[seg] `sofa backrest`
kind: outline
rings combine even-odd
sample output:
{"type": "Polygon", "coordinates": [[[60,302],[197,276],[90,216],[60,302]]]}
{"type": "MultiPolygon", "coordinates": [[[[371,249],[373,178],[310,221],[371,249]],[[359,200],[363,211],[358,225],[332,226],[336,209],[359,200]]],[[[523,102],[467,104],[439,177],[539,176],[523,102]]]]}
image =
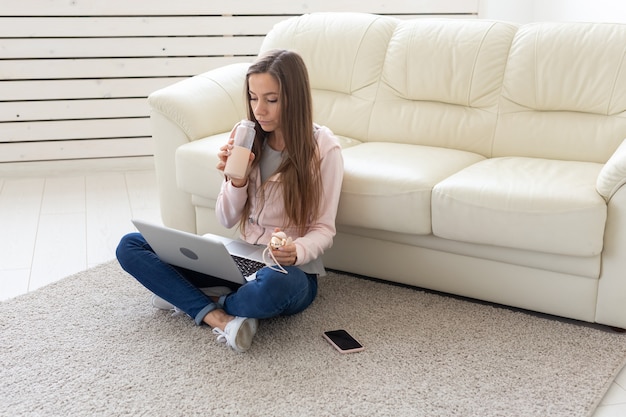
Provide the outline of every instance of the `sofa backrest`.
{"type": "Polygon", "coordinates": [[[420,19],[404,20],[383,16],[354,13],[316,13],[292,18],[277,24],[267,36],[260,52],[276,48],[291,49],[301,53],[307,65],[313,90],[315,121],[330,127],[336,134],[365,142],[392,142],[444,147],[474,152],[486,156],[522,156],[585,161],[604,163],[626,136],[626,25],[593,23],[540,23],[518,26],[510,23],[481,20],[449,19],[420,19]]]}
{"type": "Polygon", "coordinates": [[[379,90],[371,119],[369,141],[387,141],[436,146],[464,150],[489,156],[497,118],[497,107],[509,48],[517,27],[512,24],[482,20],[417,19],[399,22],[391,38],[385,59],[379,90]]]}
{"type": "Polygon", "coordinates": [[[292,49],[301,54],[308,67],[313,92],[316,121],[330,127],[336,134],[363,141],[383,141],[448,147],[476,152],[488,156],[491,151],[497,113],[497,107],[508,50],[517,27],[508,23],[474,20],[440,19],[424,19],[402,20],[390,17],[353,13],[320,13],[296,17],[277,24],[265,39],[260,52],[276,48],[292,49]]]}
{"type": "Polygon", "coordinates": [[[397,19],[377,15],[354,13],[315,13],[292,18],[279,23],[268,33],[261,47],[261,53],[276,48],[294,50],[302,56],[308,69],[314,103],[314,118],[316,122],[330,127],[336,134],[366,141],[370,117],[377,90],[384,59],[389,40],[397,23],[397,19]]]}
{"type": "Polygon", "coordinates": [[[504,80],[498,125],[494,141],[493,156],[523,156],[595,162],[604,163],[626,136],[626,25],[590,23],[536,23],[522,26],[518,31],[512,44],[504,80]]]}

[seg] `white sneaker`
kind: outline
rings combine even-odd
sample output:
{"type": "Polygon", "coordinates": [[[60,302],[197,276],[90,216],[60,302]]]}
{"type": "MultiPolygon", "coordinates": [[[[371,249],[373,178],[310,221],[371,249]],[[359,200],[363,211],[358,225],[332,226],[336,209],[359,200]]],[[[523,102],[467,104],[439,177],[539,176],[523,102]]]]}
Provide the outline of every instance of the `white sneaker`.
{"type": "Polygon", "coordinates": [[[162,310],[176,310],[176,307],[170,303],[159,297],[155,294],[153,294],[151,298],[151,305],[155,308],[162,310]]]}
{"type": "Polygon", "coordinates": [[[217,341],[221,343],[225,343],[237,352],[245,352],[250,348],[252,341],[258,327],[258,320],[244,317],[236,317],[226,325],[224,330],[217,328],[213,328],[213,333],[218,335],[217,341]]]}

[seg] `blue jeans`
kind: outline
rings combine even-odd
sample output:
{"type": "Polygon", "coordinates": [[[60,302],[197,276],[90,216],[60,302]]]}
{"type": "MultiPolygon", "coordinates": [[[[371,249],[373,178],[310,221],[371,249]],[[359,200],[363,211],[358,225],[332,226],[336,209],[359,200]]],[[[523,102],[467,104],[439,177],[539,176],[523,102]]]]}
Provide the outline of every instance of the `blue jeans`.
{"type": "Polygon", "coordinates": [[[213,310],[223,308],[228,315],[261,319],[284,315],[293,315],[306,309],[315,299],[317,292],[317,275],[306,273],[294,266],[286,267],[288,274],[281,273],[266,267],[257,272],[256,279],[240,286],[231,282],[204,274],[171,265],[161,261],[140,233],[130,233],[122,238],[116,250],[116,255],[121,267],[153,293],[172,304],[193,318],[198,325],[202,324],[204,317],[213,310]],[[232,289],[232,293],[220,298],[220,304],[216,303],[199,289],[214,286],[226,286],[232,289]]]}

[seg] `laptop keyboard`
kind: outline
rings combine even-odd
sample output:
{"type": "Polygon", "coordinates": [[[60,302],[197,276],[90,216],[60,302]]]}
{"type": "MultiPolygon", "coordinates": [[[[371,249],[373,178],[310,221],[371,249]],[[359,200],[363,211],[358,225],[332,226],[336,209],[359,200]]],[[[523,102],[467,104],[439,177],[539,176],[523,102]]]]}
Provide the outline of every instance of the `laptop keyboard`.
{"type": "Polygon", "coordinates": [[[239,269],[246,278],[266,266],[264,263],[260,262],[250,259],[237,256],[231,254],[232,259],[233,258],[239,269]]]}

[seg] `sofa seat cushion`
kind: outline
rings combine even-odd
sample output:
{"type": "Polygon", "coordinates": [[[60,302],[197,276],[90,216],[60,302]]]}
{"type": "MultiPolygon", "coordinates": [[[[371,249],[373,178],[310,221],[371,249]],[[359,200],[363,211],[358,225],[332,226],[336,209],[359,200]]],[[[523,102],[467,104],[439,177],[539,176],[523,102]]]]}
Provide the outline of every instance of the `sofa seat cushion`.
{"type": "Polygon", "coordinates": [[[370,142],[343,149],[344,167],[344,177],[336,224],[410,234],[431,234],[431,194],[433,186],[454,173],[485,158],[474,153],[450,149],[407,144],[370,142]]]}
{"type": "MultiPolygon", "coordinates": [[[[176,168],[176,180],[178,188],[206,202],[213,201],[209,208],[214,208],[216,198],[220,191],[224,176],[215,168],[219,161],[218,156],[219,148],[227,142],[230,132],[228,132],[192,141],[178,147],[175,154],[176,168]]],[[[337,135],[341,148],[348,148],[359,144],[359,140],[337,135]]]]}
{"type": "Polygon", "coordinates": [[[214,201],[219,193],[224,178],[221,172],[215,168],[219,161],[218,155],[219,148],[227,143],[230,132],[212,136],[187,143],[178,147],[175,153],[176,177],[177,187],[190,194],[210,199],[214,201]]]}
{"type": "Polygon", "coordinates": [[[459,172],[436,185],[433,190],[433,235],[447,239],[573,256],[594,256],[601,253],[607,210],[606,203],[595,189],[596,179],[603,165],[595,163],[551,160],[519,157],[504,157],[484,160],[459,172]]]}

